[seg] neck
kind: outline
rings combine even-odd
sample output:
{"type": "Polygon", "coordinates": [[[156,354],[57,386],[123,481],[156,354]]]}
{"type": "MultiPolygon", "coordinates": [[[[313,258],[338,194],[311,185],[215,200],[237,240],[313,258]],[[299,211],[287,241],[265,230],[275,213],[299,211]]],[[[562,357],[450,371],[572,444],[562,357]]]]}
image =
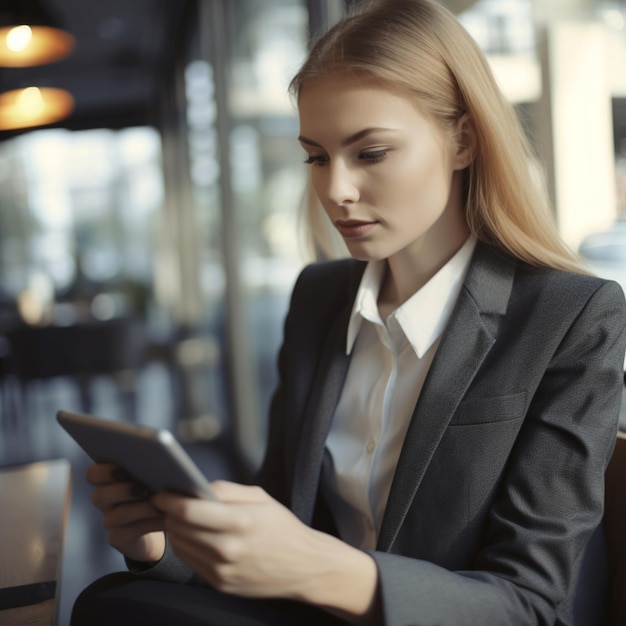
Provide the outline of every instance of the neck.
{"type": "Polygon", "coordinates": [[[383,311],[392,311],[399,307],[428,282],[458,251],[467,239],[470,233],[465,216],[462,188],[463,172],[455,171],[452,176],[450,192],[447,205],[439,217],[421,237],[405,248],[387,258],[387,266],[378,301],[382,316],[383,311]]]}
{"type": "Polygon", "coordinates": [[[403,254],[398,254],[387,259],[387,266],[378,301],[380,313],[383,318],[404,303],[420,289],[454,256],[463,245],[469,235],[467,228],[458,232],[447,247],[423,245],[419,251],[403,254]]]}

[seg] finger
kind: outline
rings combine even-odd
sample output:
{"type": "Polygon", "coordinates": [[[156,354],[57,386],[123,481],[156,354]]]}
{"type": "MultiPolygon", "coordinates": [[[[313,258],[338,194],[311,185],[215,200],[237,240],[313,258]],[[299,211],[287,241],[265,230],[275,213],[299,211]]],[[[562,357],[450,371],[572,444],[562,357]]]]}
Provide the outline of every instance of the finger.
{"type": "Polygon", "coordinates": [[[92,503],[102,510],[111,507],[128,502],[145,500],[150,496],[150,491],[144,486],[139,483],[131,482],[122,483],[116,482],[97,486],[92,493],[92,503]]]}
{"type": "Polygon", "coordinates": [[[242,596],[258,596],[263,595],[258,592],[258,582],[248,578],[246,572],[248,568],[244,567],[242,572],[240,561],[242,547],[239,542],[234,542],[230,548],[225,548],[224,537],[214,535],[215,545],[208,543],[205,536],[201,545],[183,535],[168,535],[168,541],[176,555],[198,574],[207,581],[209,585],[225,593],[235,593],[242,596]],[[226,553],[222,554],[222,548],[226,553]]]}
{"type": "Polygon", "coordinates": [[[168,543],[175,554],[193,570],[208,582],[214,588],[219,589],[222,582],[221,577],[217,572],[220,563],[210,550],[204,550],[201,552],[194,546],[183,541],[172,540],[172,536],[168,535],[168,543]]]}
{"type": "MultiPolygon", "coordinates": [[[[232,567],[232,561],[223,557],[207,537],[205,537],[201,544],[184,534],[167,533],[168,543],[175,554],[190,567],[208,581],[210,585],[216,588],[221,588],[224,582],[224,573],[223,568],[228,567],[232,567]]],[[[217,541],[219,537],[215,536],[213,539],[217,541]]]]}
{"type": "Polygon", "coordinates": [[[184,496],[170,492],[161,491],[156,493],[151,496],[150,500],[155,508],[165,513],[172,514],[176,514],[181,517],[189,502],[196,499],[186,496],[184,496]]]}
{"type": "MultiPolygon", "coordinates": [[[[253,503],[268,502],[273,499],[261,488],[257,486],[249,486],[227,481],[215,481],[211,484],[215,489],[220,503],[253,503]]],[[[195,510],[198,508],[203,508],[203,503],[212,502],[207,500],[192,498],[169,492],[160,492],[152,497],[156,507],[163,510],[179,516],[184,517],[185,510],[195,510]],[[195,502],[197,506],[192,505],[191,502],[195,502]]]]}
{"type": "Polygon", "coordinates": [[[160,497],[151,499],[151,502],[157,502],[156,508],[165,514],[166,530],[182,534],[201,533],[220,533],[232,536],[249,534],[254,528],[260,512],[258,507],[265,505],[237,504],[226,504],[196,499],[188,499],[184,501],[170,501],[165,508],[160,505],[164,500],[160,497]]]}
{"type": "Polygon", "coordinates": [[[168,540],[174,550],[181,558],[206,560],[212,563],[237,563],[248,557],[250,552],[246,540],[239,536],[226,533],[208,531],[204,530],[179,528],[173,531],[168,527],[167,532],[168,540]]]}
{"type": "Polygon", "coordinates": [[[187,556],[194,556],[203,560],[207,559],[212,561],[217,559],[223,560],[215,546],[219,544],[221,537],[223,540],[223,535],[206,531],[200,531],[196,529],[191,530],[179,527],[173,530],[165,524],[168,542],[180,557],[187,556]]]}
{"type": "Polygon", "coordinates": [[[157,532],[164,532],[162,518],[148,518],[129,525],[118,527],[107,528],[110,543],[116,547],[136,540],[150,533],[157,532]]]}
{"type": "Polygon", "coordinates": [[[108,540],[111,545],[126,556],[134,560],[148,562],[154,562],[159,560],[163,555],[165,547],[165,540],[163,532],[159,529],[155,530],[153,526],[147,522],[139,524],[135,527],[126,527],[118,529],[114,529],[108,533],[108,540]]]}
{"type": "Polygon", "coordinates": [[[252,502],[262,502],[271,499],[269,495],[261,487],[252,485],[243,485],[239,483],[221,480],[212,481],[211,485],[220,501],[225,502],[237,502],[241,503],[252,502]]]}
{"type": "Polygon", "coordinates": [[[210,531],[223,531],[232,528],[235,511],[234,505],[197,498],[192,498],[164,492],[159,492],[150,498],[150,501],[156,509],[164,513],[169,519],[167,523],[173,528],[183,526],[189,529],[195,528],[210,531]]]}
{"type": "Polygon", "coordinates": [[[121,468],[113,464],[107,463],[96,463],[89,467],[86,472],[86,478],[88,482],[94,485],[109,484],[115,482],[131,480],[129,475],[121,468]]]}
{"type": "Polygon", "coordinates": [[[164,523],[163,516],[150,505],[148,501],[140,501],[142,502],[128,503],[123,504],[104,510],[103,523],[107,529],[132,525],[148,520],[158,520],[160,525],[158,530],[164,530],[164,523]]]}

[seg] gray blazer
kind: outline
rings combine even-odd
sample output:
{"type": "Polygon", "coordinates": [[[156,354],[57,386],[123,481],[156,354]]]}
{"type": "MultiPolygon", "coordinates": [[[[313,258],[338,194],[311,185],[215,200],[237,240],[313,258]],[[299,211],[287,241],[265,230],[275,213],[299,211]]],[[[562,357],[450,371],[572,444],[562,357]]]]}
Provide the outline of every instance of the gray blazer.
{"type": "MultiPolygon", "coordinates": [[[[384,623],[390,626],[476,626],[558,624],[593,624],[583,607],[576,606],[577,588],[592,581],[580,579],[581,564],[589,557],[589,539],[600,524],[603,510],[603,478],[617,430],[626,342],[626,313],[623,290],[611,281],[553,270],[533,268],[479,243],[457,303],[412,416],[391,489],[376,550],[371,553],[378,566],[384,623]]],[[[272,402],[268,447],[258,480],[275,497],[290,507],[301,520],[333,533],[332,519],[318,491],[325,441],[350,361],[344,350],[347,323],[364,264],[351,259],[311,265],[302,272],[293,292],[279,361],[280,384],[272,402]]]]}

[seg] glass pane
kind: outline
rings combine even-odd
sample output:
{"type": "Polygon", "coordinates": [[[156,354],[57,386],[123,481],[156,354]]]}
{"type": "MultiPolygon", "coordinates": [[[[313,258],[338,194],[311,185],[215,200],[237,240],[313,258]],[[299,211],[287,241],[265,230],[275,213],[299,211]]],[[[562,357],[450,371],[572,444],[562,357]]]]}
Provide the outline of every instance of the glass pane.
{"type": "MultiPolygon", "coordinates": [[[[141,127],[115,131],[103,129],[75,132],[57,129],[33,131],[0,144],[0,331],[3,366],[25,389],[30,382],[51,379],[78,384],[61,385],[69,391],[60,404],[51,403],[50,414],[60,406],[97,412],[109,417],[123,417],[160,424],[170,419],[173,398],[167,382],[144,403],[142,375],[148,365],[148,343],[161,323],[154,288],[155,235],[158,229],[164,196],[160,136],[153,128],[141,127]]],[[[22,405],[35,398],[35,394],[24,394],[22,405]]],[[[159,363],[157,379],[167,376],[159,363]]],[[[20,412],[28,411],[29,407],[20,405],[20,412]]]]}
{"type": "MultiPolygon", "coordinates": [[[[7,297],[25,301],[30,293],[44,307],[41,316],[61,316],[69,314],[70,308],[53,305],[66,300],[84,304],[85,310],[74,307],[73,315],[86,314],[102,319],[129,313],[148,314],[151,303],[153,264],[153,235],[163,198],[160,138],[153,128],[130,128],[122,131],[98,130],[72,132],[61,130],[41,130],[17,137],[0,145],[0,256],[0,280],[7,297]],[[95,296],[107,293],[109,298],[95,296]]],[[[28,320],[37,323],[45,320],[33,318],[28,320]]]]}
{"type": "Polygon", "coordinates": [[[265,438],[265,420],[271,395],[276,383],[276,358],[282,335],[282,326],[292,285],[303,263],[298,239],[298,215],[305,185],[305,172],[301,150],[297,144],[298,126],[295,107],[287,92],[290,79],[307,53],[308,14],[304,1],[270,0],[262,2],[252,0],[228,4],[230,86],[229,101],[232,125],[230,139],[232,181],[241,246],[240,270],[254,363],[256,389],[249,390],[256,398],[257,453],[262,450],[265,438]]]}
{"type": "Polygon", "coordinates": [[[176,258],[180,284],[178,300],[183,305],[178,312],[179,334],[176,343],[176,358],[181,403],[177,434],[183,441],[212,440],[228,428],[230,417],[228,374],[227,341],[224,324],[225,285],[222,207],[220,188],[221,169],[217,127],[218,121],[215,76],[211,63],[201,45],[201,36],[210,37],[210,33],[202,32],[201,20],[190,20],[186,48],[183,52],[177,105],[182,113],[167,122],[168,170],[171,175],[168,208],[171,224],[176,230],[168,235],[176,258]]]}

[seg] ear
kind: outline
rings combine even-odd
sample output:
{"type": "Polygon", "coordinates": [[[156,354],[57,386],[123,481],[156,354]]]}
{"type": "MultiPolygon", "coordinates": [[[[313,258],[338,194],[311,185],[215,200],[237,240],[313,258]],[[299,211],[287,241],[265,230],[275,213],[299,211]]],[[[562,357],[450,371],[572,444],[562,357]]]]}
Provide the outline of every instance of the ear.
{"type": "Polygon", "coordinates": [[[458,120],[455,130],[455,151],[453,165],[455,170],[461,170],[466,168],[473,162],[475,154],[477,141],[475,128],[472,120],[468,113],[464,113],[458,120]]]}

